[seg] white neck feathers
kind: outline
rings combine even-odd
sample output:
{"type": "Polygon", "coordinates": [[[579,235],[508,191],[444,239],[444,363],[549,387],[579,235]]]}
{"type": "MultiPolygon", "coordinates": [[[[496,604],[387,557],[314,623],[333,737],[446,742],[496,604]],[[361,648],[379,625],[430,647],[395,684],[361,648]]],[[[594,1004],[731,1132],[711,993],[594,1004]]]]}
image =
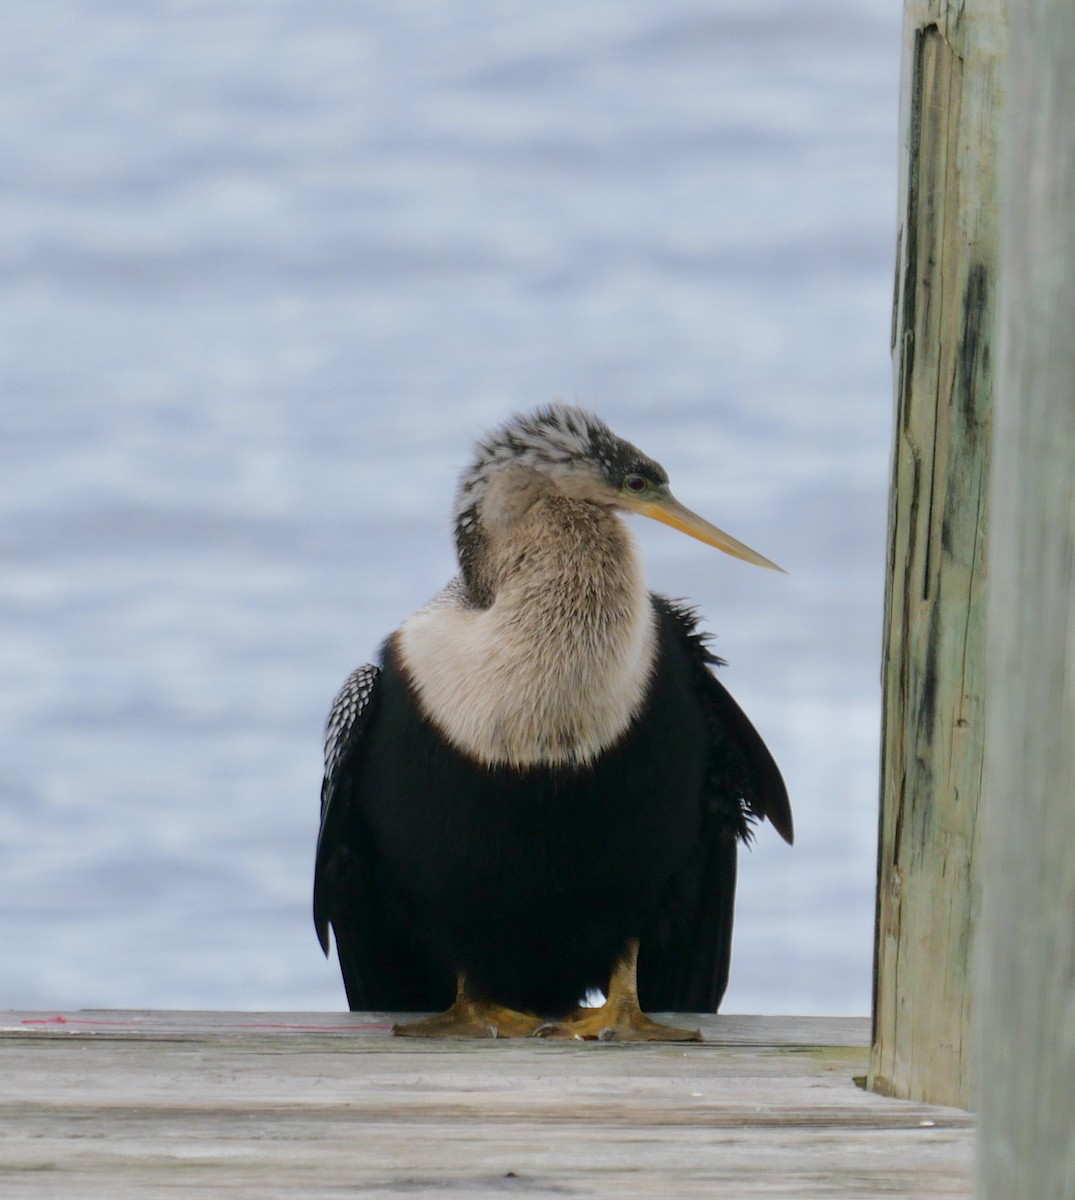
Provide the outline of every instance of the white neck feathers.
{"type": "Polygon", "coordinates": [[[490,547],[490,575],[497,581],[493,603],[484,610],[465,606],[454,588],[411,616],[401,628],[394,644],[423,713],[458,750],[484,763],[517,766],[586,764],[620,737],[643,705],[655,654],[655,621],[634,541],[626,526],[610,509],[551,494],[532,504],[505,536],[496,538],[490,547]]]}

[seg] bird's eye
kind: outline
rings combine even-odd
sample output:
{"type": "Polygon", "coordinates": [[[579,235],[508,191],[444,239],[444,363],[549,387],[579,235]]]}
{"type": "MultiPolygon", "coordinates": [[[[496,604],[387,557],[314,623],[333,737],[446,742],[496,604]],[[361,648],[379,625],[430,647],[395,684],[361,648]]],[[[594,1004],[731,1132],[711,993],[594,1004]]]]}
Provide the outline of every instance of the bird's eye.
{"type": "Polygon", "coordinates": [[[626,490],[636,494],[646,491],[648,486],[647,480],[643,476],[636,474],[630,474],[625,477],[624,484],[626,490]]]}

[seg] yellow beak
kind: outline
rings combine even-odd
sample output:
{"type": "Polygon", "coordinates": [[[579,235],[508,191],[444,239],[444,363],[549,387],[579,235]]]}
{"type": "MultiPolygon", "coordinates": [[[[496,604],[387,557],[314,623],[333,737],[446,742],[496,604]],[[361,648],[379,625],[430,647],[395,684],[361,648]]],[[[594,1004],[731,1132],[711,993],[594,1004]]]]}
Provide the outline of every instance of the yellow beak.
{"type": "Polygon", "coordinates": [[[621,501],[625,507],[670,526],[726,553],[758,566],[786,573],[782,568],[689,510],[671,495],[667,494],[656,500],[635,500],[629,497],[622,497],[621,501]]]}

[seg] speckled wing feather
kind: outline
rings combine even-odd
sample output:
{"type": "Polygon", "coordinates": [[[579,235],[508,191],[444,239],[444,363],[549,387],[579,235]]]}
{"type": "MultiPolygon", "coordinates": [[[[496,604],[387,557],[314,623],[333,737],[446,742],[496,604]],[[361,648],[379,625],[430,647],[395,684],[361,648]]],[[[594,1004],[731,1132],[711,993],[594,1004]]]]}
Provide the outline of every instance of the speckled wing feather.
{"type": "Polygon", "coordinates": [[[325,750],[326,771],[322,791],[322,815],[315,870],[314,895],[314,921],[322,947],[328,953],[330,924],[351,1011],[426,1011],[447,1007],[454,992],[454,979],[432,965],[425,947],[416,940],[414,921],[379,853],[368,825],[365,769],[383,704],[384,668],[367,664],[351,674],[337,696],[326,727],[325,750]]]}
{"type": "MultiPolygon", "coordinates": [[[[325,783],[329,783],[351,740],[352,731],[371,714],[372,703],[381,669],[373,664],[365,664],[349,674],[334,700],[324,731],[325,783]]],[[[322,793],[322,815],[327,801],[327,786],[322,793]]]]}
{"type": "Polygon", "coordinates": [[[345,832],[349,822],[352,797],[350,788],[340,788],[343,764],[361,749],[362,738],[375,712],[380,668],[372,664],[365,664],[350,673],[336,696],[326,723],[324,738],[325,770],[321,795],[321,821],[315,867],[314,900],[314,922],[322,948],[328,954],[328,926],[332,916],[331,892],[338,886],[338,860],[346,842],[345,832]]]}

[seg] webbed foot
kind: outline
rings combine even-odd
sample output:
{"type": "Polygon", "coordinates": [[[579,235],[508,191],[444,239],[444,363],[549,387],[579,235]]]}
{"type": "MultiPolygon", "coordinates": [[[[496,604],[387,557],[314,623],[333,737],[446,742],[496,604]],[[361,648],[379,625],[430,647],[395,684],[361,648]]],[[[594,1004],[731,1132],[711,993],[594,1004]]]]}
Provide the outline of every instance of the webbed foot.
{"type": "Polygon", "coordinates": [[[445,1012],[391,1027],[394,1036],[433,1038],[514,1038],[531,1036],[543,1023],[541,1018],[533,1014],[514,1010],[494,1003],[472,998],[466,994],[462,981],[455,1001],[445,1012]]]}
{"type": "Polygon", "coordinates": [[[671,1026],[653,1020],[636,1006],[632,1009],[619,1006],[612,1012],[608,1004],[596,1009],[580,1008],[560,1021],[541,1023],[532,1036],[544,1038],[634,1042],[664,1041],[669,1042],[698,1042],[703,1040],[699,1030],[671,1026]]]}
{"type": "Polygon", "coordinates": [[[703,1040],[700,1031],[666,1025],[652,1019],[641,1010],[637,994],[637,965],[638,943],[633,939],[628,945],[627,955],[614,969],[608,986],[608,999],[600,1008],[579,1008],[561,1020],[542,1023],[534,1031],[534,1036],[546,1038],[635,1042],[655,1041],[672,1042],[697,1042],[703,1040]]]}

